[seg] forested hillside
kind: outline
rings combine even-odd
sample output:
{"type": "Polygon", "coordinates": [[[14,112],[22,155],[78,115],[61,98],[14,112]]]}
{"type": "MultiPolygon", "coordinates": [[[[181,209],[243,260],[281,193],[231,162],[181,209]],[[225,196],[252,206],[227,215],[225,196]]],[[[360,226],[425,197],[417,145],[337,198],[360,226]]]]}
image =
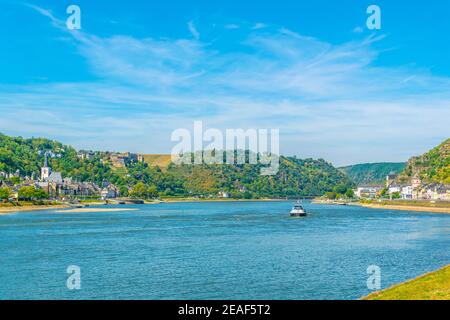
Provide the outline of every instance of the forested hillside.
{"type": "Polygon", "coordinates": [[[399,181],[408,181],[417,174],[424,182],[433,182],[450,184],[450,139],[448,139],[428,152],[420,156],[411,158],[408,162],[405,168],[401,173],[399,177],[399,181]]]}
{"type": "Polygon", "coordinates": [[[387,175],[392,172],[397,174],[401,172],[405,167],[407,163],[368,163],[364,164],[360,164],[339,168],[343,172],[353,181],[358,185],[378,185],[384,183],[387,175]]]}
{"type": "Polygon", "coordinates": [[[93,182],[100,184],[106,180],[116,185],[120,188],[122,195],[126,195],[137,184],[143,185],[163,196],[202,196],[215,195],[219,192],[226,192],[237,198],[316,196],[338,189],[343,191],[352,186],[351,181],[340,171],[324,160],[300,159],[293,157],[281,157],[279,172],[273,176],[264,176],[260,175],[261,164],[255,165],[180,165],[170,164],[162,170],[157,166],[150,166],[145,162],[137,162],[127,163],[126,169],[120,171],[111,167],[108,160],[109,152],[93,152],[94,156],[89,159],[78,158],[76,149],[58,142],[40,138],[27,139],[0,135],[0,172],[13,173],[19,170],[22,177],[27,176],[39,177],[40,168],[44,161],[45,152],[50,153],[49,164],[54,171],[60,171],[64,177],[70,177],[77,181],[93,182]]]}
{"type": "Polygon", "coordinates": [[[20,137],[9,137],[0,133],[0,172],[13,173],[19,170],[21,176],[26,176],[31,177],[33,174],[39,178],[40,170],[44,162],[44,153],[48,151],[51,155],[48,160],[48,164],[55,171],[61,172],[64,177],[71,177],[78,181],[90,181],[100,183],[104,179],[108,179],[112,178],[113,173],[109,165],[101,163],[102,153],[96,153],[96,156],[90,160],[81,160],[77,158],[77,151],[73,148],[56,141],[40,138],[25,139],[20,137]]]}

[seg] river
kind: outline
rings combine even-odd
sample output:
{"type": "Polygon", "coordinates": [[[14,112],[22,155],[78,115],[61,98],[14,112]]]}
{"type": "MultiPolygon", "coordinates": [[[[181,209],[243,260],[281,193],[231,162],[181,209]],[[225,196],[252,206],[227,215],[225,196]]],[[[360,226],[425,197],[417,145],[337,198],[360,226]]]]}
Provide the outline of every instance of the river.
{"type": "Polygon", "coordinates": [[[356,299],[369,293],[367,268],[373,264],[380,268],[382,289],[450,263],[450,215],[387,210],[378,210],[354,206],[335,206],[304,203],[309,216],[304,218],[289,218],[292,202],[207,202],[201,203],[165,203],[154,205],[116,206],[120,208],[133,208],[137,211],[79,213],[47,211],[20,213],[0,216],[0,299],[356,299]],[[80,290],[69,290],[66,284],[69,275],[66,271],[69,266],[78,266],[80,271],[80,290]]]}

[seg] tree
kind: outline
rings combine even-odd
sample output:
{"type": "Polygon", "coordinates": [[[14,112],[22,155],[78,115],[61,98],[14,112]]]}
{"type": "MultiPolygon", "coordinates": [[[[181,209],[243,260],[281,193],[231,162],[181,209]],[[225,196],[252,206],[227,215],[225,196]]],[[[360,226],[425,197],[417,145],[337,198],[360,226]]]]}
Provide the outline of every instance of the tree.
{"type": "Polygon", "coordinates": [[[353,190],[349,188],[346,192],[345,194],[347,197],[348,198],[354,198],[355,194],[354,196],[354,192],[353,190]]]}
{"type": "Polygon", "coordinates": [[[391,197],[393,198],[391,199],[400,199],[401,197],[399,192],[396,192],[392,193],[391,197]]]}
{"type": "Polygon", "coordinates": [[[154,198],[158,197],[158,190],[156,185],[152,185],[147,188],[147,192],[149,197],[154,198]]]}
{"type": "Polygon", "coordinates": [[[325,195],[326,198],[332,200],[336,199],[337,194],[334,192],[326,192],[325,195]]]}
{"type": "Polygon", "coordinates": [[[49,195],[45,191],[40,188],[35,188],[33,196],[33,199],[36,200],[48,199],[49,195]]]}
{"type": "Polygon", "coordinates": [[[19,189],[18,195],[20,200],[29,200],[27,201],[35,200],[39,200],[48,198],[48,194],[46,192],[39,188],[35,188],[34,186],[24,186],[19,189]]]}
{"type": "Polygon", "coordinates": [[[18,192],[18,196],[20,200],[32,200],[34,196],[35,188],[32,186],[23,186],[25,187],[21,187],[18,192]]]}
{"type": "Polygon", "coordinates": [[[333,189],[333,191],[336,193],[342,194],[345,194],[347,190],[347,186],[344,184],[340,184],[336,185],[333,189]]]}
{"type": "Polygon", "coordinates": [[[146,185],[142,182],[138,182],[137,185],[136,183],[130,193],[130,196],[134,198],[144,198],[144,199],[148,198],[148,190],[146,185]]]}
{"type": "Polygon", "coordinates": [[[11,194],[11,190],[7,187],[2,187],[4,188],[0,188],[0,200],[5,200],[9,199],[9,198],[11,194]]]}
{"type": "Polygon", "coordinates": [[[15,185],[20,184],[21,181],[19,177],[12,177],[9,179],[12,184],[15,185]]]}
{"type": "Polygon", "coordinates": [[[246,199],[250,199],[252,198],[252,194],[248,191],[245,191],[243,194],[243,198],[246,199]]]}
{"type": "Polygon", "coordinates": [[[120,196],[125,197],[127,197],[129,195],[129,191],[127,187],[125,186],[120,186],[119,190],[120,194],[120,196]]]}

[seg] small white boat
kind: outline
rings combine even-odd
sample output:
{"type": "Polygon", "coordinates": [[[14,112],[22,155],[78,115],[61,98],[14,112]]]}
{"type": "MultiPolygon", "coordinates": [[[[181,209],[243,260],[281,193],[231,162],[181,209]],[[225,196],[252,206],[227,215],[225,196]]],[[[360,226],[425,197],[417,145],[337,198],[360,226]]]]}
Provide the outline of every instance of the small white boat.
{"type": "Polygon", "coordinates": [[[291,211],[290,212],[290,216],[295,217],[299,217],[306,216],[307,214],[305,210],[302,206],[300,202],[298,200],[294,205],[291,211]]]}

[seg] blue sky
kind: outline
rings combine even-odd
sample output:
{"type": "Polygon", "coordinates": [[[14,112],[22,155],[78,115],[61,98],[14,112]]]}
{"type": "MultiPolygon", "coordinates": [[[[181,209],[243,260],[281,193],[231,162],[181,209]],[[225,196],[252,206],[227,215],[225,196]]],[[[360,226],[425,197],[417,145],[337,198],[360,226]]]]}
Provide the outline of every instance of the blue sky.
{"type": "Polygon", "coordinates": [[[280,128],[282,154],[326,159],[337,165],[383,161],[403,161],[432,147],[449,137],[450,101],[450,40],[450,20],[446,14],[450,9],[449,1],[364,1],[358,0],[330,1],[160,1],[32,1],[27,2],[0,0],[0,132],[28,137],[41,136],[57,139],[79,148],[157,153],[169,153],[174,144],[170,139],[171,132],[179,128],[192,129],[194,120],[202,120],[207,128],[280,128]],[[80,6],[82,15],[82,31],[70,31],[65,27],[66,9],[71,3],[80,6]],[[381,7],[382,29],[375,31],[368,30],[366,9],[372,3],[381,7]]]}

